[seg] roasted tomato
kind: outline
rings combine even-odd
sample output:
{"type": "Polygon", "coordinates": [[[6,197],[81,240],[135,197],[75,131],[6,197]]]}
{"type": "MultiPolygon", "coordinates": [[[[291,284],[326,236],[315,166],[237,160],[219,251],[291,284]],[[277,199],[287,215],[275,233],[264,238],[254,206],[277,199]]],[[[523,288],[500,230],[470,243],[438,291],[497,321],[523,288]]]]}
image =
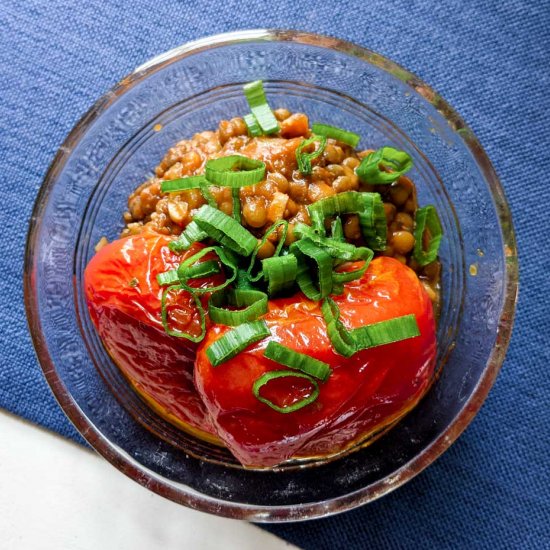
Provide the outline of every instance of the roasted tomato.
{"type": "MultiPolygon", "coordinates": [[[[92,259],[86,268],[84,282],[87,301],[91,317],[108,352],[135,389],[153,408],[185,430],[218,443],[211,420],[193,384],[193,365],[197,346],[188,340],[170,336],[165,333],[161,320],[161,289],[156,280],[157,274],[177,267],[183,259],[204,247],[197,243],[184,255],[173,254],[167,246],[171,239],[155,233],[143,233],[138,235],[117,240],[103,247],[92,259]]],[[[189,294],[183,292],[171,298],[175,303],[169,307],[174,329],[200,334],[199,318],[196,307],[189,294]]],[[[218,275],[198,282],[203,285],[219,284],[224,279],[218,275]]]]}
{"type": "MultiPolygon", "coordinates": [[[[252,389],[253,383],[266,372],[285,368],[262,356],[268,340],[260,341],[227,362],[214,368],[206,356],[205,350],[230,328],[220,325],[212,326],[199,348],[195,365],[195,381],[200,394],[216,426],[218,435],[243,465],[251,467],[270,467],[294,457],[326,456],[335,454],[398,419],[415,405],[428,388],[433,376],[436,349],[435,326],[431,302],[414,272],[394,259],[382,257],[372,261],[363,278],[347,285],[344,294],[334,298],[340,309],[342,322],[349,329],[409,314],[415,314],[421,336],[362,351],[348,359],[336,354],[328,337],[319,304],[299,296],[271,301],[268,314],[264,317],[275,341],[327,363],[334,369],[328,381],[320,384],[320,395],[314,403],[291,413],[279,413],[255,398],[252,389]]],[[[260,395],[283,407],[308,395],[313,390],[308,380],[295,378],[278,378],[262,388],[260,395]]]]}

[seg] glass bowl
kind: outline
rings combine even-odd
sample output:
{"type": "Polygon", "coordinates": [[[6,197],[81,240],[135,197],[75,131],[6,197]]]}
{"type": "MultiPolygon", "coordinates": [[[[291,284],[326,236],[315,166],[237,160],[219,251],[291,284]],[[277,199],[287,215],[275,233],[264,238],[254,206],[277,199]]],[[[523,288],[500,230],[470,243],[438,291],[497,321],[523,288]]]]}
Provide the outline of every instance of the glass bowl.
{"type": "Polygon", "coordinates": [[[159,494],[202,511],[254,521],[288,521],[325,516],[364,504],[398,487],[425,468],[457,438],[478,411],[501,366],[511,332],[518,280],[515,242],[510,214],[501,187],[482,146],[451,107],[419,79],[376,53],[336,39],[301,32],[256,30],[221,35],[189,43],[149,61],[123,80],[97,102],[71,132],[54,159],[39,193],[30,225],[25,264],[25,300],[30,327],[41,366],[59,404],[86,440],[102,455],[126,475],[159,494]],[[136,396],[104,350],[92,326],[83,299],[82,274],[100,237],[117,238],[128,194],[150,175],[170,145],[201,130],[216,128],[219,120],[247,113],[242,83],[263,79],[272,106],[307,112],[312,120],[325,121],[361,134],[364,146],[391,145],[408,151],[415,161],[411,176],[418,185],[420,204],[436,204],[446,234],[440,251],[443,267],[442,308],[438,332],[438,377],[428,394],[412,412],[374,443],[333,461],[286,465],[272,471],[244,470],[227,451],[192,438],[161,419],[136,396]]]}

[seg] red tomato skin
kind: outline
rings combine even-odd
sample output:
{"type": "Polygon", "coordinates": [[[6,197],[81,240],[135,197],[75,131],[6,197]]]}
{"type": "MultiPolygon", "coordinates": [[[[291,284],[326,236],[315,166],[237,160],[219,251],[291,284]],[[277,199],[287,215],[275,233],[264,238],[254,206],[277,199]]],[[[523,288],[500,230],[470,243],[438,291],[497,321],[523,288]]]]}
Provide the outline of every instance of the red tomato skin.
{"type": "MultiPolygon", "coordinates": [[[[86,268],[84,276],[84,286],[89,312],[103,344],[119,368],[145,400],[151,400],[174,420],[179,421],[199,433],[216,434],[209,415],[196,391],[193,381],[193,365],[197,345],[185,339],[170,336],[165,333],[161,320],[161,301],[162,290],[156,280],[156,274],[175,268],[187,257],[203,248],[199,243],[182,255],[173,254],[167,246],[171,239],[165,236],[151,233],[143,233],[138,235],[117,240],[103,247],[91,260],[86,268]]],[[[179,299],[180,321],[174,328],[190,330],[197,322],[194,305],[188,296],[179,299]],[[190,322],[185,326],[181,324],[181,318],[190,322]]],[[[220,277],[205,279],[204,284],[219,284],[220,277]]]]}
{"type": "Polygon", "coordinates": [[[295,412],[284,414],[275,411],[255,398],[252,391],[253,382],[265,372],[285,368],[263,357],[268,340],[256,343],[230,361],[213,369],[205,353],[205,349],[229,329],[220,325],[213,325],[199,347],[195,367],[195,384],[213,419],[220,437],[243,465],[250,467],[270,467],[297,456],[324,456],[338,453],[356,440],[362,438],[402,415],[415,405],[429,387],[434,372],[436,351],[435,326],[431,302],[414,272],[394,259],[382,257],[372,261],[363,278],[348,285],[343,295],[334,298],[341,310],[341,320],[349,329],[411,313],[415,314],[421,335],[415,338],[359,352],[350,358],[344,358],[333,351],[319,305],[300,296],[270,301],[270,310],[265,319],[276,341],[330,364],[334,371],[328,381],[320,384],[320,396],[314,403],[295,412]]]}

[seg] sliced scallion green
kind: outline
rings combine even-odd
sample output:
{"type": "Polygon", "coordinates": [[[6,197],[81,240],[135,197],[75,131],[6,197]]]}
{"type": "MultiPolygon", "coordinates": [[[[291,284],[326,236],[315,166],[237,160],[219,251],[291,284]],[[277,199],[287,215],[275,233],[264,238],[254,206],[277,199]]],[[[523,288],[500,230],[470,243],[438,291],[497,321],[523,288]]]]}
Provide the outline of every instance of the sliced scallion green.
{"type": "Polygon", "coordinates": [[[332,289],[332,259],[330,255],[322,249],[317,246],[309,239],[300,239],[291,245],[290,250],[296,257],[298,261],[298,268],[296,276],[296,280],[302,292],[311,300],[319,300],[329,295],[332,289]]]}
{"type": "Polygon", "coordinates": [[[299,372],[287,370],[280,370],[276,371],[270,371],[265,373],[253,383],[253,394],[257,399],[271,408],[276,411],[284,414],[294,412],[316,401],[319,395],[319,388],[318,384],[313,378],[306,374],[299,372]],[[278,406],[269,400],[261,396],[260,389],[272,380],[280,378],[302,378],[307,380],[312,384],[313,388],[312,394],[290,405],[283,407],[278,406]]]}
{"type": "Polygon", "coordinates": [[[233,258],[220,246],[212,246],[204,248],[195,254],[184,260],[179,266],[177,270],[181,287],[191,292],[199,294],[218,291],[225,288],[235,280],[237,273],[237,265],[233,258]],[[218,256],[221,263],[231,271],[231,275],[221,284],[214,286],[194,288],[187,285],[188,281],[197,276],[190,276],[192,269],[202,257],[214,251],[218,256]]]}
{"type": "Polygon", "coordinates": [[[267,101],[264,90],[262,80],[256,80],[258,81],[250,82],[242,87],[252,113],[255,117],[258,124],[264,134],[272,134],[279,131],[279,125],[267,101]]]}
{"type": "Polygon", "coordinates": [[[208,183],[226,187],[238,188],[255,184],[263,180],[265,175],[266,167],[264,162],[246,157],[241,155],[231,155],[210,160],[205,164],[205,175],[208,183]]]}
{"type": "Polygon", "coordinates": [[[189,249],[195,242],[199,242],[207,238],[209,236],[193,221],[191,221],[177,239],[170,242],[167,246],[174,252],[180,252],[189,249]]]}
{"type": "Polygon", "coordinates": [[[232,188],[232,200],[233,218],[241,224],[241,213],[240,192],[240,188],[232,188]]]}
{"type": "Polygon", "coordinates": [[[246,322],[254,321],[263,315],[268,312],[268,295],[260,291],[244,289],[237,289],[233,290],[217,292],[211,296],[208,305],[208,311],[211,320],[216,323],[232,326],[236,326],[246,322]],[[244,309],[228,309],[228,306],[244,309]]]}
{"type": "Polygon", "coordinates": [[[215,367],[231,359],[244,350],[253,343],[263,339],[270,335],[269,329],[264,321],[254,321],[242,324],[227,332],[206,349],[206,354],[213,367],[215,367]]]}
{"type": "MultiPolygon", "coordinates": [[[[219,273],[220,269],[217,261],[213,260],[210,260],[192,265],[188,268],[185,275],[186,279],[203,278],[219,273]]],[[[180,278],[178,274],[178,269],[173,269],[171,270],[157,275],[157,281],[161,287],[179,282],[180,278]]]]}
{"type": "Polygon", "coordinates": [[[271,297],[280,292],[291,288],[295,283],[297,275],[298,263],[295,255],[291,253],[284,256],[273,257],[262,260],[262,272],[264,279],[268,284],[267,291],[269,296],[271,297]]]}
{"type": "Polygon", "coordinates": [[[169,193],[180,192],[186,190],[193,189],[197,189],[206,183],[208,183],[204,175],[200,175],[196,176],[192,176],[171,180],[163,181],[161,184],[161,193],[169,193]]]}
{"type": "Polygon", "coordinates": [[[389,184],[394,182],[403,174],[410,170],[414,164],[409,154],[404,151],[398,150],[391,147],[382,147],[365,157],[356,169],[356,173],[360,180],[368,184],[389,184]],[[391,168],[391,172],[386,170],[391,168]]]}
{"type": "Polygon", "coordinates": [[[194,301],[199,314],[201,331],[199,335],[195,335],[170,328],[169,324],[167,303],[166,302],[168,293],[174,290],[182,290],[181,286],[178,284],[164,288],[161,297],[161,319],[164,330],[168,335],[189,340],[193,342],[199,342],[203,340],[206,333],[205,313],[200,298],[193,292],[189,292],[194,301]]]}
{"type": "Polygon", "coordinates": [[[415,239],[415,244],[413,254],[413,258],[422,266],[426,265],[436,260],[443,234],[441,223],[435,207],[430,204],[417,210],[415,216],[415,229],[414,233],[415,239]],[[425,247],[425,238],[427,242],[425,247]]]}
{"type": "Polygon", "coordinates": [[[222,245],[242,256],[249,256],[255,249],[257,242],[256,238],[237,221],[224,213],[207,205],[203,205],[194,215],[194,221],[204,233],[222,245]]]}
{"type": "Polygon", "coordinates": [[[358,214],[363,235],[368,245],[375,250],[380,250],[384,248],[386,243],[386,234],[387,228],[382,199],[379,193],[348,191],[325,198],[307,206],[313,226],[317,233],[321,235],[325,235],[324,218],[346,214],[358,214]]]}
{"type": "Polygon", "coordinates": [[[270,341],[267,346],[264,352],[264,356],[271,360],[287,367],[299,370],[313,377],[325,382],[331,374],[332,370],[328,364],[302,353],[296,351],[275,341],[270,341]]]}
{"type": "Polygon", "coordinates": [[[253,274],[255,264],[258,252],[265,244],[269,237],[282,226],[282,229],[279,241],[273,255],[275,257],[279,255],[285,242],[288,229],[288,222],[285,220],[278,220],[266,231],[262,238],[257,244],[252,255],[248,270],[247,271],[250,281],[255,282],[259,281],[263,275],[261,269],[257,274],[253,274]]]}
{"type": "Polygon", "coordinates": [[[360,135],[334,126],[318,123],[314,123],[311,129],[314,134],[321,135],[344,143],[354,148],[357,147],[360,140],[360,135]]]}
{"type": "Polygon", "coordinates": [[[262,131],[254,114],[248,113],[243,117],[249,133],[253,137],[257,137],[262,135],[262,131]]]}
{"type": "Polygon", "coordinates": [[[336,352],[345,357],[350,357],[357,352],[355,342],[350,336],[348,331],[339,319],[340,315],[340,311],[336,303],[332,299],[328,298],[322,302],[321,310],[327,327],[327,334],[336,352]]]}
{"type": "Polygon", "coordinates": [[[349,331],[350,337],[355,341],[356,349],[361,350],[388,344],[416,337],[420,335],[420,331],[414,314],[411,314],[371,324],[349,331]]]}
{"type": "Polygon", "coordinates": [[[298,168],[301,173],[305,175],[308,175],[312,173],[312,166],[311,161],[321,155],[325,151],[327,139],[323,136],[312,135],[310,138],[304,140],[297,148],[295,152],[296,159],[298,164],[298,168]],[[304,152],[304,149],[315,142],[319,143],[318,147],[311,153],[304,152]]]}
{"type": "Polygon", "coordinates": [[[341,217],[337,216],[331,224],[331,235],[334,240],[341,242],[345,242],[345,239],[341,217]]]}

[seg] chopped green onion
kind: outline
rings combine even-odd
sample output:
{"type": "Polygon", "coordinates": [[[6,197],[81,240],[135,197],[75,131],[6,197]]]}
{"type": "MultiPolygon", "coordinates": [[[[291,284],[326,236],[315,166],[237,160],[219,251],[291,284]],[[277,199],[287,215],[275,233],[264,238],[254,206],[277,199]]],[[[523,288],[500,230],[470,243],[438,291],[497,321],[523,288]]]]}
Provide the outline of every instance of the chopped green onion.
{"type": "Polygon", "coordinates": [[[368,325],[348,331],[339,319],[340,311],[336,303],[332,299],[328,298],[323,301],[321,308],[327,327],[327,333],[336,352],[346,357],[350,357],[358,351],[407,339],[419,336],[420,332],[414,314],[407,315],[368,325]]]}
{"type": "MultiPolygon", "coordinates": [[[[185,274],[186,279],[203,278],[219,273],[220,269],[217,261],[213,260],[210,260],[192,265],[188,268],[185,274]]],[[[179,282],[180,278],[178,274],[178,269],[173,269],[171,270],[157,275],[157,280],[160,286],[165,286],[179,282]]]]}
{"type": "Polygon", "coordinates": [[[339,241],[333,238],[321,236],[311,227],[299,222],[294,226],[294,235],[300,238],[305,238],[312,241],[315,245],[321,248],[325,251],[333,258],[344,261],[353,261],[364,260],[368,263],[372,260],[373,254],[372,250],[365,247],[358,247],[350,243],[339,241]]]}
{"type": "Polygon", "coordinates": [[[207,205],[203,205],[194,215],[194,221],[207,235],[224,246],[242,256],[249,256],[255,249],[257,242],[256,238],[237,221],[224,213],[207,205]]]}
{"type": "Polygon", "coordinates": [[[413,258],[422,266],[426,265],[436,260],[443,234],[441,223],[435,207],[430,204],[417,210],[415,216],[415,229],[414,233],[415,239],[415,244],[413,254],[413,258]],[[423,246],[425,237],[427,238],[427,247],[423,246]]]}
{"type": "Polygon", "coordinates": [[[232,326],[236,326],[246,322],[254,321],[263,315],[268,312],[268,296],[263,292],[255,290],[239,289],[214,293],[210,298],[208,306],[208,310],[210,318],[213,322],[232,326]],[[227,309],[226,305],[243,309],[235,310],[227,309]]]}
{"type": "Polygon", "coordinates": [[[203,231],[200,228],[193,220],[186,227],[176,240],[172,241],[168,245],[169,249],[175,252],[180,252],[188,249],[196,242],[202,241],[209,236],[203,231]]]}
{"type": "Polygon", "coordinates": [[[360,140],[360,135],[342,129],[334,126],[318,123],[314,123],[311,129],[314,134],[321,135],[344,143],[354,148],[357,147],[360,140]]]}
{"type": "Polygon", "coordinates": [[[364,158],[356,169],[356,174],[362,182],[369,184],[389,184],[394,182],[403,174],[410,170],[414,164],[409,154],[404,151],[398,150],[391,147],[382,147],[364,158]],[[389,169],[393,171],[386,171],[389,169]]]}
{"type": "Polygon", "coordinates": [[[359,214],[359,221],[363,236],[367,244],[374,250],[384,250],[387,242],[387,220],[382,199],[379,193],[363,193],[368,196],[368,207],[363,212],[359,214]]]}
{"type": "Polygon", "coordinates": [[[209,205],[216,208],[217,204],[215,200],[212,196],[208,188],[209,183],[204,175],[198,175],[196,176],[192,176],[171,180],[163,181],[161,184],[161,192],[166,193],[170,193],[179,192],[191,189],[200,189],[204,197],[207,201],[209,205]]]}
{"type": "Polygon", "coordinates": [[[226,333],[212,344],[206,350],[206,354],[213,367],[215,367],[229,360],[234,357],[253,343],[270,336],[269,329],[264,321],[254,321],[242,324],[226,333]]]}
{"type": "Polygon", "coordinates": [[[236,289],[255,289],[251,282],[247,272],[245,269],[239,268],[237,271],[237,276],[234,285],[236,289]]]}
{"type": "Polygon", "coordinates": [[[257,137],[262,135],[262,131],[254,114],[250,113],[243,116],[244,120],[249,132],[252,137],[257,137]]]}
{"type": "Polygon", "coordinates": [[[334,219],[331,225],[331,235],[334,240],[341,242],[345,242],[345,238],[343,228],[342,221],[339,216],[334,219]]]}
{"type": "Polygon", "coordinates": [[[258,124],[264,134],[271,134],[279,131],[279,125],[271,109],[268,104],[265,94],[262,81],[258,80],[243,86],[244,93],[252,113],[255,117],[258,124]]]}
{"type": "Polygon", "coordinates": [[[311,137],[303,141],[297,148],[295,152],[296,159],[298,164],[298,168],[301,173],[305,175],[308,175],[312,173],[312,168],[311,161],[321,155],[325,151],[327,139],[323,136],[312,135],[311,137]],[[319,142],[317,149],[310,153],[303,152],[303,150],[314,142],[319,142]]]}
{"type": "Polygon", "coordinates": [[[210,191],[209,184],[208,180],[205,180],[205,182],[201,184],[200,188],[203,196],[207,202],[208,205],[213,208],[218,208],[218,205],[215,199],[210,191]]]}
{"type": "Polygon", "coordinates": [[[279,241],[273,255],[275,257],[279,255],[286,239],[288,228],[288,222],[285,220],[278,220],[267,230],[255,248],[251,258],[250,264],[247,272],[251,282],[256,282],[261,279],[263,275],[261,270],[255,275],[252,274],[258,252],[264,245],[272,233],[278,229],[281,225],[283,227],[279,241]]]}
{"type": "Polygon", "coordinates": [[[173,285],[179,282],[179,278],[178,276],[177,269],[172,269],[172,270],[158,274],[157,274],[156,278],[159,286],[164,286],[173,285]]]}
{"type": "Polygon", "coordinates": [[[175,289],[181,290],[180,284],[167,287],[163,290],[161,298],[161,320],[165,331],[168,335],[180,338],[184,338],[193,342],[199,342],[203,340],[206,332],[205,312],[199,297],[194,292],[190,292],[199,313],[201,331],[199,335],[195,335],[177,330],[171,329],[169,325],[168,312],[166,301],[167,296],[169,292],[175,289]]]}
{"type": "Polygon", "coordinates": [[[239,155],[232,155],[224,157],[218,158],[207,161],[205,168],[205,175],[208,182],[221,186],[238,188],[255,184],[263,180],[265,175],[266,167],[264,162],[239,155]]]}
{"type": "Polygon", "coordinates": [[[319,387],[317,382],[312,378],[306,374],[300,372],[283,370],[276,371],[270,371],[265,373],[253,383],[253,394],[257,399],[279,413],[289,413],[294,412],[314,402],[319,397],[319,387]],[[275,378],[300,378],[307,379],[313,386],[313,392],[309,396],[286,407],[281,407],[260,395],[260,389],[269,382],[275,378]]]}
{"type": "Polygon", "coordinates": [[[290,250],[296,257],[298,261],[298,270],[296,276],[296,280],[302,292],[311,300],[319,300],[329,295],[332,289],[332,259],[330,255],[322,249],[317,246],[309,239],[300,239],[292,244],[290,250]],[[316,265],[316,269],[312,269],[311,260],[316,265]],[[311,275],[313,270],[315,273],[315,277],[311,275]]]}
{"type": "Polygon", "coordinates": [[[275,341],[270,341],[265,349],[264,356],[271,360],[287,367],[299,370],[313,377],[325,382],[331,374],[332,370],[328,364],[302,353],[298,352],[275,341]]]}
{"type": "MultiPolygon", "coordinates": [[[[349,271],[333,271],[333,284],[338,286],[341,284],[347,283],[361,278],[363,276],[367,269],[373,256],[373,252],[371,251],[371,255],[369,259],[365,259],[363,263],[359,268],[349,271]]],[[[335,293],[334,291],[331,293],[335,293]]]]}
{"type": "Polygon", "coordinates": [[[267,292],[270,297],[284,290],[291,288],[296,280],[297,275],[298,263],[295,255],[290,253],[288,255],[268,258],[262,260],[262,271],[264,279],[268,284],[267,292]]]}
{"type": "Polygon", "coordinates": [[[232,188],[232,202],[233,218],[241,224],[241,213],[240,192],[240,188],[232,188]]]}
{"type": "Polygon", "coordinates": [[[386,243],[386,234],[387,228],[382,199],[379,193],[348,191],[325,198],[307,206],[313,226],[317,233],[321,235],[325,235],[324,218],[346,214],[358,214],[363,235],[368,245],[375,250],[380,250],[384,248],[386,243]]]}
{"type": "Polygon", "coordinates": [[[177,270],[180,284],[184,289],[190,292],[201,294],[202,293],[215,292],[225,288],[235,280],[237,273],[237,265],[233,258],[228,255],[226,250],[218,246],[212,246],[204,248],[192,256],[184,260],[179,266],[177,270]],[[189,276],[192,272],[191,268],[204,256],[211,252],[215,252],[218,256],[222,264],[229,268],[231,272],[231,276],[226,279],[222,284],[214,286],[201,288],[196,288],[190,287],[187,283],[189,279],[197,277],[195,276],[189,276]]]}
{"type": "Polygon", "coordinates": [[[204,175],[200,175],[196,176],[192,176],[171,180],[163,181],[161,184],[161,193],[170,193],[183,191],[185,190],[201,188],[202,184],[208,183],[204,175]]]}
{"type": "Polygon", "coordinates": [[[345,357],[350,357],[357,352],[355,342],[345,327],[339,319],[340,315],[340,311],[336,303],[332,299],[328,298],[322,302],[321,310],[327,327],[327,334],[336,352],[345,357]]]}
{"type": "Polygon", "coordinates": [[[357,351],[361,350],[392,343],[419,336],[420,332],[414,313],[371,324],[349,331],[350,337],[355,341],[357,351]]]}

